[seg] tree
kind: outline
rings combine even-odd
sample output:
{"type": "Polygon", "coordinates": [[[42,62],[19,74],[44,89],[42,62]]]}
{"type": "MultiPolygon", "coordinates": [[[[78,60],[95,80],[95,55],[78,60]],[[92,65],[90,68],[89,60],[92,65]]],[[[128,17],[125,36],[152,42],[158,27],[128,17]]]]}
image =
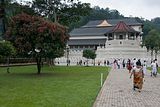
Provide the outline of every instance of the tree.
{"type": "Polygon", "coordinates": [[[7,71],[9,74],[9,58],[17,53],[16,52],[16,51],[12,44],[10,42],[0,41],[0,58],[7,58],[7,64],[8,66],[7,71]]]}
{"type": "Polygon", "coordinates": [[[0,57],[9,57],[15,55],[16,52],[15,49],[11,43],[7,41],[6,42],[4,41],[0,41],[0,57]]]}
{"type": "Polygon", "coordinates": [[[1,27],[0,32],[0,40],[4,37],[5,29],[5,21],[4,23],[5,17],[5,4],[4,0],[1,0],[0,3],[0,23],[1,27]]]}
{"type": "Polygon", "coordinates": [[[104,8],[106,9],[102,8],[98,7],[100,6],[95,6],[95,8],[94,6],[90,12],[89,10],[89,14],[86,16],[82,16],[80,21],[76,22],[70,24],[70,29],[77,28],[86,24],[88,21],[93,20],[101,20],[108,19],[106,20],[111,19],[119,19],[126,18],[116,10],[111,10],[108,8],[104,8]]]}
{"type": "Polygon", "coordinates": [[[83,57],[87,58],[87,67],[88,65],[88,59],[95,59],[96,57],[96,55],[94,51],[90,50],[84,50],[83,53],[83,57]]]}
{"type": "Polygon", "coordinates": [[[5,33],[10,19],[12,16],[16,16],[15,15],[23,12],[31,14],[35,14],[33,10],[27,5],[23,5],[16,2],[18,1],[14,0],[1,0],[0,3],[0,25],[2,25],[0,28],[1,28],[0,31],[0,39],[5,39],[4,36],[5,33]]]}
{"type": "Polygon", "coordinates": [[[160,34],[157,32],[159,31],[157,31],[153,29],[154,30],[151,30],[145,38],[144,41],[144,45],[145,45],[147,49],[151,51],[151,60],[153,60],[153,53],[155,50],[155,59],[157,59],[157,53],[160,49],[160,41],[159,43],[160,39],[160,34]]]}
{"type": "Polygon", "coordinates": [[[160,17],[157,17],[153,19],[150,21],[158,27],[160,27],[160,17]]]}
{"type": "Polygon", "coordinates": [[[57,20],[60,24],[68,26],[73,22],[75,22],[79,21],[81,16],[83,16],[88,15],[90,10],[91,10],[90,5],[91,4],[85,3],[77,2],[77,0],[34,0],[32,6],[32,7],[35,11],[38,14],[49,19],[50,20],[54,21],[56,22],[57,20]]]}
{"type": "Polygon", "coordinates": [[[22,56],[26,56],[29,54],[33,55],[36,58],[38,71],[37,73],[40,74],[41,70],[41,58],[44,57],[52,58],[59,57],[63,55],[66,42],[69,38],[68,31],[67,33],[67,28],[57,23],[54,23],[50,21],[44,20],[43,18],[29,15],[24,13],[16,15],[12,18],[8,29],[6,33],[7,39],[13,43],[17,50],[18,54],[22,56]]]}

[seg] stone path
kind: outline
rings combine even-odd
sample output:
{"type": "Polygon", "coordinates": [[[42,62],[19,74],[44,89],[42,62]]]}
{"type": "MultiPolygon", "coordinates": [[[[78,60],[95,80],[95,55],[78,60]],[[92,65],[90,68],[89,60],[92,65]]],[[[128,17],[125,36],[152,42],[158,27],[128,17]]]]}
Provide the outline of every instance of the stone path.
{"type": "Polygon", "coordinates": [[[118,69],[114,70],[112,69],[109,74],[96,100],[94,103],[93,107],[160,107],[160,75],[158,74],[159,75],[155,78],[156,77],[150,77],[150,75],[149,70],[147,73],[145,77],[145,81],[143,85],[143,88],[141,92],[135,91],[132,90],[132,85],[133,87],[132,81],[133,80],[129,78],[130,75],[126,69],[118,69]]]}

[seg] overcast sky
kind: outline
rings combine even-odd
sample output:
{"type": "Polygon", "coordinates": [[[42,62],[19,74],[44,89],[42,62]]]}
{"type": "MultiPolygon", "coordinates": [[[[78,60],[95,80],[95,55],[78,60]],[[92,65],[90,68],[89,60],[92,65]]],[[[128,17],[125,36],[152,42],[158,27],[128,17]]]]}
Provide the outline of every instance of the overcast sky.
{"type": "Polygon", "coordinates": [[[94,6],[104,7],[103,8],[109,7],[111,9],[115,9],[119,11],[119,12],[125,16],[127,16],[127,17],[131,15],[134,17],[137,16],[137,17],[141,17],[147,19],[152,19],[156,17],[160,17],[160,0],[79,0],[83,2],[91,3],[92,8],[94,6]]]}

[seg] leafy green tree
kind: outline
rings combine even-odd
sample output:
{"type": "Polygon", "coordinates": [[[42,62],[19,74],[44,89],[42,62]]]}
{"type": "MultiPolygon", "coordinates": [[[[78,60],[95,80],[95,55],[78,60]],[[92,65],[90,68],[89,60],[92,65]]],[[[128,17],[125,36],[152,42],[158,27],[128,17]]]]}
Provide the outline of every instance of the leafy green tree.
{"type": "Polygon", "coordinates": [[[1,38],[5,39],[4,36],[5,33],[9,23],[9,21],[11,17],[23,12],[30,14],[35,14],[34,11],[34,10],[27,5],[24,5],[20,4],[15,0],[1,0],[0,3],[0,25],[2,25],[2,26],[0,30],[0,39],[3,39],[1,38]]]}
{"type": "Polygon", "coordinates": [[[151,20],[151,21],[155,26],[156,24],[156,28],[157,26],[160,30],[160,17],[157,17],[151,20]]]}
{"type": "Polygon", "coordinates": [[[16,54],[16,51],[14,47],[11,43],[6,41],[7,42],[3,41],[0,41],[0,58],[7,58],[7,64],[8,66],[7,71],[9,74],[9,58],[12,56],[16,54]]]}
{"type": "Polygon", "coordinates": [[[144,41],[144,45],[145,45],[147,49],[151,51],[151,60],[153,60],[153,53],[155,50],[155,59],[157,59],[157,53],[160,49],[160,41],[159,43],[160,39],[160,35],[159,32],[154,29],[152,30],[151,30],[145,38],[144,41]]]}
{"type": "Polygon", "coordinates": [[[60,24],[68,26],[73,22],[75,22],[79,21],[81,16],[83,16],[88,15],[90,10],[91,10],[90,5],[91,4],[86,3],[82,3],[76,0],[33,0],[32,8],[34,9],[36,13],[51,20],[55,22],[58,21],[60,24]]]}
{"type": "Polygon", "coordinates": [[[149,31],[152,31],[150,30],[155,29],[155,27],[153,23],[151,21],[147,20],[143,22],[143,26],[144,24],[143,29],[143,35],[146,36],[148,35],[149,31]]]}
{"type": "Polygon", "coordinates": [[[0,32],[0,39],[1,41],[4,36],[5,30],[5,21],[4,23],[5,19],[5,4],[4,0],[1,0],[0,3],[0,23],[1,27],[0,32]]]}
{"type": "Polygon", "coordinates": [[[2,58],[3,57],[7,57],[5,58],[15,55],[16,51],[12,44],[10,42],[6,41],[7,42],[3,41],[0,41],[0,57],[2,58]]]}
{"type": "Polygon", "coordinates": [[[18,54],[22,56],[26,56],[29,54],[33,55],[36,58],[38,71],[37,73],[40,74],[41,70],[41,62],[42,57],[53,58],[59,57],[63,55],[66,42],[69,38],[68,31],[67,33],[67,28],[57,23],[54,23],[50,21],[48,21],[40,17],[33,16],[23,13],[21,14],[19,14],[13,17],[9,25],[10,25],[6,33],[7,37],[7,39],[13,43],[17,50],[18,54]]]}
{"type": "MultiPolygon", "coordinates": [[[[93,61],[96,57],[96,55],[94,51],[92,50],[84,50],[83,53],[83,57],[87,58],[87,67],[88,65],[88,59],[93,59],[93,61]]],[[[94,65],[95,65],[95,64],[94,63],[94,65]]]]}
{"type": "Polygon", "coordinates": [[[104,8],[106,9],[102,8],[98,7],[100,6],[96,6],[92,8],[92,9],[87,16],[82,16],[80,21],[76,22],[70,24],[70,29],[77,28],[86,24],[88,21],[93,20],[97,20],[112,19],[121,19],[125,17],[117,11],[119,10],[111,10],[108,8],[104,8]]]}

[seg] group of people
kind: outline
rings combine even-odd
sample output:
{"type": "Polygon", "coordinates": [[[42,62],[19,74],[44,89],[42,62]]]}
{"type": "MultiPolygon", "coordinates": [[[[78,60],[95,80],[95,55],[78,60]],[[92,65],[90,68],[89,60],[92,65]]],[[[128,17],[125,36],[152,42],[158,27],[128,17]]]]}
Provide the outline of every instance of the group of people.
{"type": "MultiPolygon", "coordinates": [[[[127,68],[129,71],[130,74],[131,72],[130,78],[131,78],[133,74],[133,90],[138,89],[138,90],[140,93],[142,88],[144,77],[145,73],[146,75],[147,65],[145,59],[143,63],[143,65],[140,60],[141,59],[137,60],[136,61],[135,57],[132,64],[130,60],[128,60],[127,64],[127,68]]],[[[152,61],[151,64],[152,71],[151,72],[151,76],[155,76],[156,78],[158,67],[157,59],[156,59],[152,61]]]]}
{"type": "MultiPolygon", "coordinates": [[[[132,59],[128,59],[126,62],[125,59],[121,60],[120,59],[116,60],[116,58],[113,62],[113,67],[114,69],[118,68],[119,70],[120,66],[122,68],[127,68],[130,74],[130,78],[132,78],[133,75],[133,90],[139,89],[138,90],[140,93],[143,85],[144,77],[146,75],[147,67],[147,63],[145,59],[142,63],[140,59],[137,60],[135,57],[134,59],[130,60],[132,59]]],[[[156,59],[152,61],[151,64],[151,76],[152,76],[156,77],[158,69],[158,64],[157,59],[156,59]]]]}
{"type": "MultiPolygon", "coordinates": [[[[116,58],[113,62],[113,68],[116,69],[116,68],[120,69],[121,67],[121,63],[120,59],[117,59],[116,61],[116,58]]],[[[124,62],[124,61],[123,60],[123,62],[124,62]]]]}

